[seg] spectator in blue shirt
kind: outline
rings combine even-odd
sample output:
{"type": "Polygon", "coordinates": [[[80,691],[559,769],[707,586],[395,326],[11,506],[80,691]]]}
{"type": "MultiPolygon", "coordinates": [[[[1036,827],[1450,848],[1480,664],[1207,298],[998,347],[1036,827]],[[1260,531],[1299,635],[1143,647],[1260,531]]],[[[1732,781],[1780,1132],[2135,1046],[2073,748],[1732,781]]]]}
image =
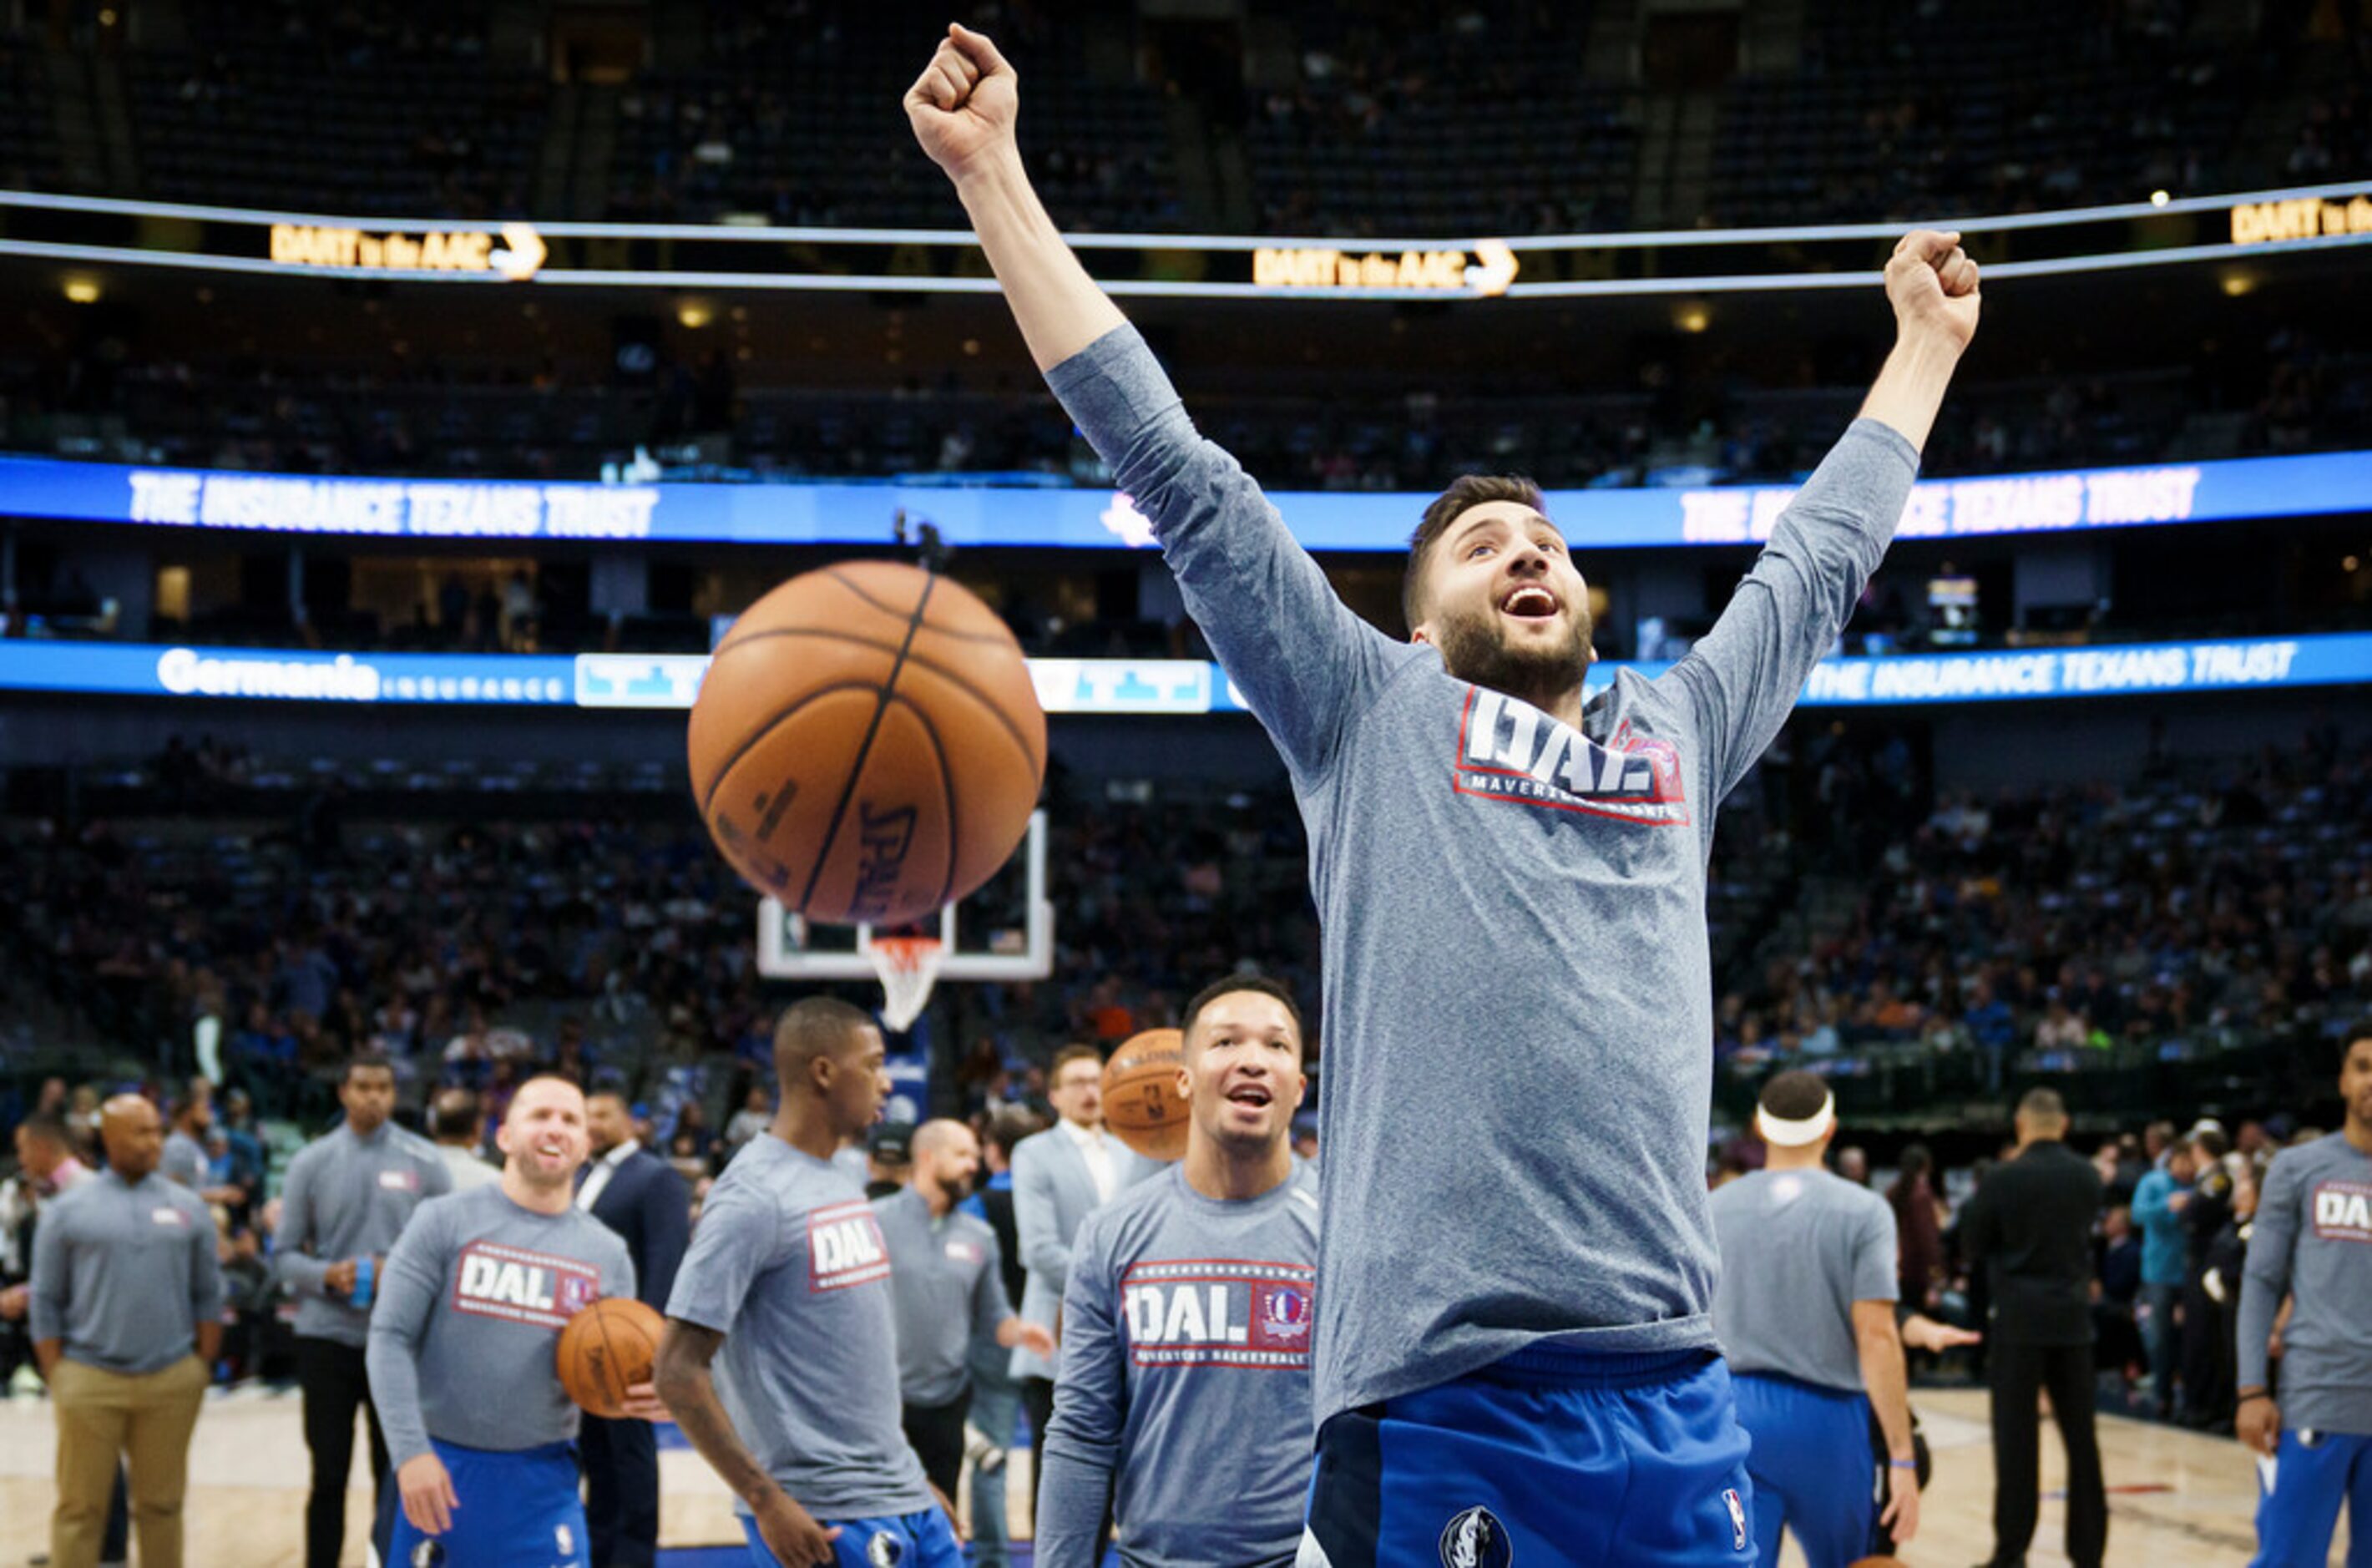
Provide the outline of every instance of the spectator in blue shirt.
{"type": "Polygon", "coordinates": [[[2007,1058],[2017,1034],[2016,1020],[2009,1007],[1998,999],[1989,981],[1979,980],[1971,987],[1969,1006],[1962,1021],[1971,1039],[1984,1057],[1989,1088],[1997,1093],[2001,1087],[2007,1058]]]}
{"type": "Polygon", "coordinates": [[[2153,1401],[2159,1420],[2171,1420],[2176,1412],[2173,1384],[2178,1341],[2174,1315],[2187,1275],[2187,1240],[2181,1214],[2190,1202],[2196,1168],[2196,1151],[2186,1136],[2169,1145],[2163,1164],[2144,1176],[2135,1191],[2131,1216],[2142,1230],[2142,1281],[2143,1327],[2150,1359],[2153,1401]]]}

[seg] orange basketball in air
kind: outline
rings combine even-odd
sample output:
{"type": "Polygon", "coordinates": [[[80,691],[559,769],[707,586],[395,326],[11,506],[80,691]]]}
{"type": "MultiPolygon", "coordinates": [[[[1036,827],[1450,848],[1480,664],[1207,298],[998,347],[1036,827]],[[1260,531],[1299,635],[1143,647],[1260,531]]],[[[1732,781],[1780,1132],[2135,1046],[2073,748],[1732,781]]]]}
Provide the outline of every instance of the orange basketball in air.
{"type": "Polygon", "coordinates": [[[1115,1051],[1105,1066],[1102,1081],[1102,1112],[1106,1127],[1136,1153],[1165,1163],[1183,1157],[1188,1137],[1190,1101],[1178,1092],[1177,1080],[1182,1059],[1182,1033],[1178,1028],[1158,1028],[1134,1035],[1115,1051]]]}
{"type": "Polygon", "coordinates": [[[663,1324],[660,1313],[632,1296],[598,1299],[577,1311],[562,1330],[556,1347],[557,1374],[569,1398],[589,1413],[609,1419],[622,1418],[628,1388],[651,1380],[663,1324]]]}
{"type": "Polygon", "coordinates": [[[783,583],[744,611],[717,648],[690,717],[688,745],[693,797],[721,853],[750,883],[815,922],[890,925],[911,923],[974,890],[1008,859],[1027,830],[1044,772],[1047,730],[1020,645],[994,612],[967,588],[908,564],[873,561],[831,565],[783,583]]]}

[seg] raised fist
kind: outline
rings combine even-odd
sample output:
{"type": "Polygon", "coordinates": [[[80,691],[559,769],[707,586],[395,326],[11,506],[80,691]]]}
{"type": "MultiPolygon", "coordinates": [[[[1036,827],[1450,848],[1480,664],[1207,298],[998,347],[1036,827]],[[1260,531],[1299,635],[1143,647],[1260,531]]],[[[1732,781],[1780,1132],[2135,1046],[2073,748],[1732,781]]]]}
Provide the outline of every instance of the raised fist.
{"type": "Polygon", "coordinates": [[[1013,146],[1017,111],[1017,78],[1014,69],[987,37],[952,23],[926,67],[902,99],[918,141],[933,160],[952,178],[958,178],[988,156],[1013,146]]]}
{"type": "Polygon", "coordinates": [[[1901,331],[1932,331],[1943,336],[1956,348],[1965,348],[1973,336],[1981,308],[1979,267],[1959,246],[1959,233],[1922,229],[1908,233],[1898,244],[1885,270],[1886,289],[1901,331]]]}

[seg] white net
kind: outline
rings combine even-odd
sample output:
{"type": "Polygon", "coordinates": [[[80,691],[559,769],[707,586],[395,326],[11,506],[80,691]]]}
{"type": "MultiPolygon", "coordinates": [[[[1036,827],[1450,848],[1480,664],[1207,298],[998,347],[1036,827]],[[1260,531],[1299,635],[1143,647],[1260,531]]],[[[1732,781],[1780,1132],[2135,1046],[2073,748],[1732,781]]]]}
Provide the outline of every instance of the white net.
{"type": "Polygon", "coordinates": [[[902,1032],[909,1028],[926,1005],[945,952],[945,944],[936,938],[915,936],[873,937],[866,951],[885,993],[883,1022],[893,1032],[902,1032]]]}

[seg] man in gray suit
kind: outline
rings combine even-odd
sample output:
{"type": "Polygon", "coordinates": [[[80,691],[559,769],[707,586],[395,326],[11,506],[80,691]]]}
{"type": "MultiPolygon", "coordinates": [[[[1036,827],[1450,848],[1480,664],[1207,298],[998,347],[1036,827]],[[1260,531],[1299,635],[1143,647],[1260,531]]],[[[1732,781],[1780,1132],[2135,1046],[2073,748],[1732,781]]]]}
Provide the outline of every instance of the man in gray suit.
{"type": "MultiPolygon", "coordinates": [[[[1060,1119],[1052,1128],[1022,1140],[1015,1148],[1011,1163],[1014,1215],[1027,1282],[1019,1316],[1059,1335],[1058,1317],[1070,1267],[1072,1240],[1087,1214],[1124,1189],[1165,1167],[1134,1153],[1102,1127],[1100,1095],[1103,1058],[1095,1047],[1071,1044],[1057,1051],[1052,1066],[1049,1099],[1060,1119]]],[[[1054,1364],[1023,1347],[1014,1349],[1011,1365],[1031,1427],[1033,1488],[1042,1470],[1044,1433],[1052,1412],[1054,1364]]]]}

